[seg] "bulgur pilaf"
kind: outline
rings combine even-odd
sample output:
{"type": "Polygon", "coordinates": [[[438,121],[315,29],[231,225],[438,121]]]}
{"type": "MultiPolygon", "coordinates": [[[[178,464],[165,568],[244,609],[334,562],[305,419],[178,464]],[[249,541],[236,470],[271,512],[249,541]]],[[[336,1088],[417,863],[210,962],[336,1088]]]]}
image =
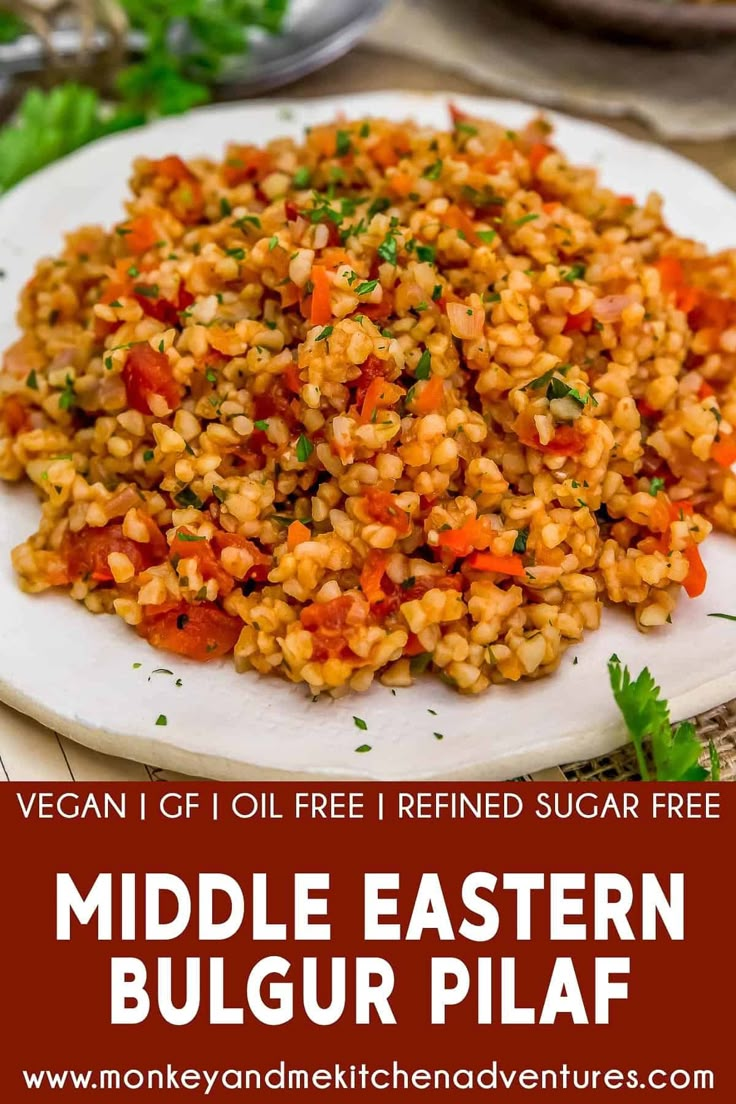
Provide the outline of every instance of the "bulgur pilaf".
{"type": "Polygon", "coordinates": [[[736,533],[736,252],[714,254],[668,230],[656,193],[642,204],[600,186],[593,170],[570,166],[541,118],[517,134],[455,110],[447,132],[373,118],[313,127],[301,146],[286,138],[262,148],[233,143],[221,163],[168,156],[136,161],[126,219],[110,231],[88,226],[69,235],[62,255],[41,261],[23,293],[19,316],[23,336],[5,353],[0,379],[0,477],[34,482],[42,501],[40,529],[12,553],[21,588],[32,593],[60,587],[93,612],[115,613],[155,647],[200,661],[234,652],[236,666],[307,683],[312,693],[367,689],[376,676],[392,688],[408,685],[427,668],[463,692],[553,672],[566,648],[599,625],[605,602],[629,606],[642,631],[666,626],[683,591],[695,598],[707,584],[699,547],[713,527],[736,533]]]}

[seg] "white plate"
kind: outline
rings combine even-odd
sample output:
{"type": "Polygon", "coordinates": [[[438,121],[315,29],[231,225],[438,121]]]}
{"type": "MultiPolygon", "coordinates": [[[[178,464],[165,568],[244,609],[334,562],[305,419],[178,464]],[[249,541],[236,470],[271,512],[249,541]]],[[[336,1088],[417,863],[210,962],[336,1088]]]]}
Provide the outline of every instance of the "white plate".
{"type": "MultiPolygon", "coordinates": [[[[302,689],[254,675],[237,675],[229,661],[202,666],[152,651],[115,617],[94,617],[64,596],[25,597],[16,587],[9,564],[9,549],[36,529],[38,506],[30,490],[0,486],[0,698],[69,736],[99,750],[191,773],[230,779],[322,776],[371,779],[502,778],[609,751],[624,738],[607,682],[606,661],[614,650],[634,672],[649,664],[670,698],[674,716],[680,719],[736,696],[736,625],[706,615],[716,611],[736,612],[734,545],[722,536],[708,540],[704,555],[711,578],[704,598],[679,603],[674,625],[656,635],[640,636],[629,617],[606,610],[602,629],[564,658],[559,673],[540,682],[496,687],[478,698],[462,698],[430,677],[395,695],[381,687],[333,702],[311,702],[302,689]],[[150,673],[157,667],[171,668],[175,676],[150,673]],[[166,727],[155,725],[160,713],[169,719],[166,727]],[[355,726],[354,715],[366,722],[366,731],[355,726]]],[[[86,222],[112,223],[119,217],[131,160],[138,154],[219,154],[228,139],[262,141],[333,117],[337,110],[355,116],[370,113],[446,126],[448,96],[391,92],[293,103],[260,103],[207,109],[96,143],[29,179],[0,202],[0,255],[5,271],[0,337],[3,348],[14,338],[13,310],[16,299],[37,258],[59,249],[63,231],[86,222]]],[[[654,186],[665,194],[671,226],[716,248],[726,246],[736,224],[736,197],[698,167],[666,151],[561,115],[553,115],[559,143],[574,161],[598,165],[610,186],[641,198],[654,186]]],[[[459,105],[519,129],[535,109],[516,102],[456,96],[459,105]]]]}

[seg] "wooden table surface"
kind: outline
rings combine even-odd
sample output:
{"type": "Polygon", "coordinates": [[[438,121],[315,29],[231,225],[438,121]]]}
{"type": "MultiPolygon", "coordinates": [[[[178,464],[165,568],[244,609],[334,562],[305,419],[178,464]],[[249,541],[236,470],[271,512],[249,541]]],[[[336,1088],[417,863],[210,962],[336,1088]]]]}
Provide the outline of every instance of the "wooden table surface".
{"type": "MultiPolygon", "coordinates": [[[[107,757],[76,745],[0,704],[0,780],[64,781],[167,780],[181,777],[141,765],[107,757]]],[[[456,74],[412,60],[359,47],[349,55],[324,69],[278,91],[280,97],[304,97],[393,88],[503,95],[503,88],[490,89],[456,74]]],[[[661,143],[702,165],[736,190],[736,139],[726,141],[661,143]]],[[[644,126],[634,121],[585,116],[635,137],[657,140],[644,126]]],[[[564,778],[560,771],[541,772],[536,778],[564,778]]],[[[0,119],[5,114],[0,103],[0,119]]],[[[237,98],[237,90],[232,90],[233,98],[237,98]]]]}

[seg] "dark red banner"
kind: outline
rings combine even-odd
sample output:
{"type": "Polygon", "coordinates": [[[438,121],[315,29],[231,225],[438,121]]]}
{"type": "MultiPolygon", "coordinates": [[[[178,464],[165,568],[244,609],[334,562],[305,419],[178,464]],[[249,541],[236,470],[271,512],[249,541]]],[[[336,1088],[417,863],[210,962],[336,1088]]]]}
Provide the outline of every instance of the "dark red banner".
{"type": "Polygon", "coordinates": [[[736,837],[734,787],[517,785],[282,785],[0,786],[5,882],[2,917],[4,1031],[0,1075],[1,1101],[142,1097],[154,1089],[170,1099],[227,1101],[282,1092],[378,1099],[398,1093],[425,1097],[522,1100],[537,1092],[550,1099],[736,1100],[736,1075],[732,1058],[734,956],[729,952],[735,918],[727,849],[736,837]]]}

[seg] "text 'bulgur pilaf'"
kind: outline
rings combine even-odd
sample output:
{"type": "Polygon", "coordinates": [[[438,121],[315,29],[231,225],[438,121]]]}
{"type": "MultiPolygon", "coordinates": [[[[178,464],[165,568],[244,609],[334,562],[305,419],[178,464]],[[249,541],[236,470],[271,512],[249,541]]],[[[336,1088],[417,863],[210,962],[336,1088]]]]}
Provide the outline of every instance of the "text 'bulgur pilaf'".
{"type": "Polygon", "coordinates": [[[736,532],[736,251],[713,255],[668,230],[656,194],[642,204],[600,186],[593,170],[569,166],[540,119],[518,134],[454,110],[447,132],[371,118],[311,128],[303,144],[231,145],[223,162],[138,159],[126,219],[110,232],[88,227],[70,234],[61,257],[41,261],[23,293],[19,319],[24,335],[6,352],[0,377],[0,477],[33,481],[43,502],[39,531],[12,553],[21,586],[30,593],[61,587],[94,612],[114,612],[156,647],[201,661],[234,652],[236,666],[307,683],[312,692],[366,689],[375,677],[397,688],[428,667],[465,693],[554,670],[567,646],[598,626],[604,601],[628,605],[643,631],[667,624],[682,590],[696,597],[707,581],[698,547],[714,526],[736,532]]]}

